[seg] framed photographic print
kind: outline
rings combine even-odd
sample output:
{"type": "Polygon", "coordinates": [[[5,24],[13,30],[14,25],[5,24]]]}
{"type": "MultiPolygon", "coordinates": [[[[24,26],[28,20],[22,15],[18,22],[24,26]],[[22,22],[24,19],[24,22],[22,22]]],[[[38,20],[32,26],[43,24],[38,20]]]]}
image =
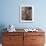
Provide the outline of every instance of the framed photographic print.
{"type": "Polygon", "coordinates": [[[33,22],[34,20],[34,7],[31,5],[21,5],[20,8],[20,22],[33,22]]]}

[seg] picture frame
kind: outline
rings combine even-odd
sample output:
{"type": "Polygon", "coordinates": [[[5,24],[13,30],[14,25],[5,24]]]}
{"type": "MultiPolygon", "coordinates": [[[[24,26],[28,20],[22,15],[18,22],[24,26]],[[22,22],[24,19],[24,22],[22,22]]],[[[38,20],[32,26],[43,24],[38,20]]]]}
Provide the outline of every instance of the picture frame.
{"type": "Polygon", "coordinates": [[[34,9],[33,5],[21,5],[20,8],[20,22],[33,22],[34,20],[34,9]]]}

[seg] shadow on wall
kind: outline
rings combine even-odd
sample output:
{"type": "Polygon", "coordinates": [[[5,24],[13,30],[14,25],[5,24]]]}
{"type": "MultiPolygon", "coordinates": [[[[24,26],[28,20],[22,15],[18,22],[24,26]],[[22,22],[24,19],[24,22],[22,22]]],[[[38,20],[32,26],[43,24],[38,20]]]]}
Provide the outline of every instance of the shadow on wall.
{"type": "Polygon", "coordinates": [[[2,43],[2,38],[3,34],[1,33],[6,32],[6,26],[4,24],[0,24],[0,43],[2,43]],[[5,29],[5,30],[4,31],[4,29],[5,29]]]}

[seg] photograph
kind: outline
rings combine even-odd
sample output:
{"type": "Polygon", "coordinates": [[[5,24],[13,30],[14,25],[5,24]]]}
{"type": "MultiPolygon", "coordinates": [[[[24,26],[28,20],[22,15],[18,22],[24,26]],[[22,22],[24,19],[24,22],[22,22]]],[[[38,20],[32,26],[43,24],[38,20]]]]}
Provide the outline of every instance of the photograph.
{"type": "Polygon", "coordinates": [[[33,20],[33,9],[32,5],[24,5],[20,6],[20,21],[23,22],[32,22],[33,20]]]}

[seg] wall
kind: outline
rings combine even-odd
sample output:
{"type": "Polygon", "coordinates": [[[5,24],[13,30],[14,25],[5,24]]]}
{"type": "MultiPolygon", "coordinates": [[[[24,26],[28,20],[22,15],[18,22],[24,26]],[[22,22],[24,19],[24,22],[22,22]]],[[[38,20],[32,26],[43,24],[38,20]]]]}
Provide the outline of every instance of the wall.
{"type": "Polygon", "coordinates": [[[17,28],[27,28],[31,27],[29,28],[34,27],[39,27],[40,24],[41,27],[45,27],[46,29],[46,4],[45,6],[46,2],[45,0],[37,0],[39,1],[35,0],[36,1],[32,0],[0,0],[1,7],[0,5],[1,9],[0,20],[0,26],[2,24],[6,26],[10,24],[12,24],[17,28]],[[19,8],[21,4],[22,6],[22,4],[26,5],[25,4],[33,5],[34,7],[34,20],[36,21],[29,23],[21,23],[19,20],[19,8]]]}

